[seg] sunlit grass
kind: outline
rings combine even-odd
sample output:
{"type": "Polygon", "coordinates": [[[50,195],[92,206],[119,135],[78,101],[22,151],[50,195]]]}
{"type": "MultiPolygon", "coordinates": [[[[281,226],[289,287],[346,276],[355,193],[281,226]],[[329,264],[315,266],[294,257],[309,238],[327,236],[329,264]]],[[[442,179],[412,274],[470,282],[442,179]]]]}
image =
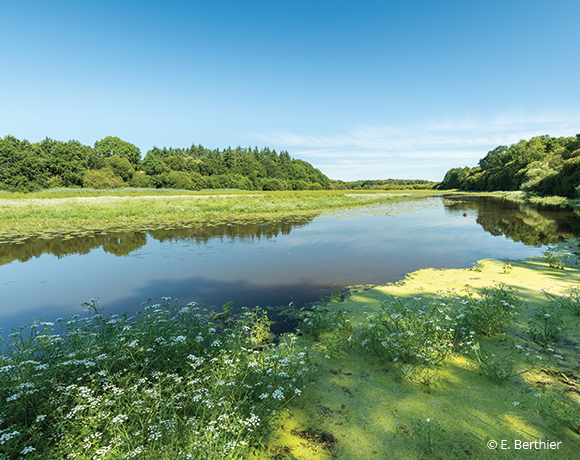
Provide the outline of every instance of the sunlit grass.
{"type": "Polygon", "coordinates": [[[76,232],[90,232],[106,230],[163,228],[204,223],[237,222],[261,219],[279,219],[284,216],[318,212],[324,210],[391,202],[430,194],[426,192],[400,193],[361,193],[357,194],[332,191],[302,192],[223,193],[213,194],[190,193],[186,195],[169,195],[165,194],[141,195],[108,194],[97,196],[72,196],[55,198],[40,194],[30,194],[23,197],[6,195],[0,198],[0,238],[9,239],[37,236],[53,236],[76,232]]]}

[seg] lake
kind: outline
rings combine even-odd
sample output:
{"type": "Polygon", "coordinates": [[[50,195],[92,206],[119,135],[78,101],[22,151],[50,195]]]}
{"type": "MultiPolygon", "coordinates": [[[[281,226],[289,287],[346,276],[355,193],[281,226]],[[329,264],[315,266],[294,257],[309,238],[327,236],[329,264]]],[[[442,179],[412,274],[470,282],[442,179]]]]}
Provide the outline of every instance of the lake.
{"type": "MultiPolygon", "coordinates": [[[[37,318],[49,321],[83,312],[80,305],[92,298],[98,298],[106,313],[136,312],[147,299],[173,296],[186,303],[193,301],[211,306],[233,301],[234,308],[296,304],[315,301],[332,286],[373,285],[398,281],[408,273],[423,268],[465,268],[482,258],[517,259],[540,255],[547,245],[576,236],[580,225],[580,218],[570,210],[505,201],[500,199],[442,195],[377,206],[321,213],[259,224],[234,224],[148,231],[99,234],[89,237],[44,240],[31,239],[21,244],[0,244],[0,325],[6,333],[37,318]]],[[[273,329],[279,331],[288,326],[280,323],[273,329]]]]}

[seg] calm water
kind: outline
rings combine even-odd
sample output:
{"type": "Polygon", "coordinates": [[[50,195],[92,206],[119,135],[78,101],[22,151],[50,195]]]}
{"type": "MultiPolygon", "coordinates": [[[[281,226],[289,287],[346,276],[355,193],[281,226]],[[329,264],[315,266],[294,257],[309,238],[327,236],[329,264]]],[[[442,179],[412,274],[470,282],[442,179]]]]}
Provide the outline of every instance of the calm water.
{"type": "Polygon", "coordinates": [[[184,302],[194,301],[219,306],[231,300],[235,307],[287,305],[292,299],[297,304],[316,300],[329,287],[393,282],[420,268],[466,268],[482,257],[514,259],[540,255],[545,245],[578,235],[580,219],[571,212],[489,199],[435,197],[399,204],[371,207],[354,211],[330,212],[286,222],[120,233],[64,240],[31,240],[23,244],[0,245],[0,324],[5,333],[36,318],[50,320],[82,312],[81,304],[96,296],[106,312],[134,312],[142,308],[140,303],[150,298],[173,296],[184,302]]]}

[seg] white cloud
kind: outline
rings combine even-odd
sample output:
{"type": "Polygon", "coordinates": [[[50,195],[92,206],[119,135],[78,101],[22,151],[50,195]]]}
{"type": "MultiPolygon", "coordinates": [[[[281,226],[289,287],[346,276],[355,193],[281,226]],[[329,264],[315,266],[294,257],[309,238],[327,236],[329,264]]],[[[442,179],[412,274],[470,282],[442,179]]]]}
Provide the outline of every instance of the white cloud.
{"type": "Polygon", "coordinates": [[[299,157],[311,162],[331,177],[346,180],[383,177],[395,177],[390,172],[396,171],[404,178],[422,178],[440,181],[448,168],[474,164],[496,145],[507,145],[542,134],[554,136],[571,136],[580,131],[580,116],[555,113],[525,114],[516,112],[499,114],[487,119],[465,117],[455,120],[430,120],[413,125],[374,125],[360,124],[347,128],[343,133],[325,134],[299,134],[282,131],[275,131],[251,136],[250,142],[263,142],[274,148],[288,150],[293,157],[299,157]],[[420,172],[428,176],[413,176],[420,172]]]}

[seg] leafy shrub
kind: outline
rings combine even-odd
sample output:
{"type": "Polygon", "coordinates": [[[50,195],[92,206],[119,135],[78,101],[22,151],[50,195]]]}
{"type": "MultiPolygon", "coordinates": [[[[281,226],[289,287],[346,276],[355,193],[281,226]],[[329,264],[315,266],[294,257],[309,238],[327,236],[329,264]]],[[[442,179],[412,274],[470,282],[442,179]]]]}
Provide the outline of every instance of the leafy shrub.
{"type": "Polygon", "coordinates": [[[279,180],[274,178],[266,181],[265,182],[263,186],[263,190],[266,191],[279,191],[284,190],[283,183],[279,180]]]}
{"type": "Polygon", "coordinates": [[[101,169],[97,170],[87,170],[83,178],[83,186],[85,187],[98,189],[115,188],[123,187],[125,184],[121,177],[115,175],[111,169],[101,169]]]}
{"type": "Polygon", "coordinates": [[[153,184],[149,176],[148,176],[143,172],[138,172],[134,174],[134,175],[129,182],[129,183],[131,187],[140,188],[147,188],[152,187],[153,184]]]}

